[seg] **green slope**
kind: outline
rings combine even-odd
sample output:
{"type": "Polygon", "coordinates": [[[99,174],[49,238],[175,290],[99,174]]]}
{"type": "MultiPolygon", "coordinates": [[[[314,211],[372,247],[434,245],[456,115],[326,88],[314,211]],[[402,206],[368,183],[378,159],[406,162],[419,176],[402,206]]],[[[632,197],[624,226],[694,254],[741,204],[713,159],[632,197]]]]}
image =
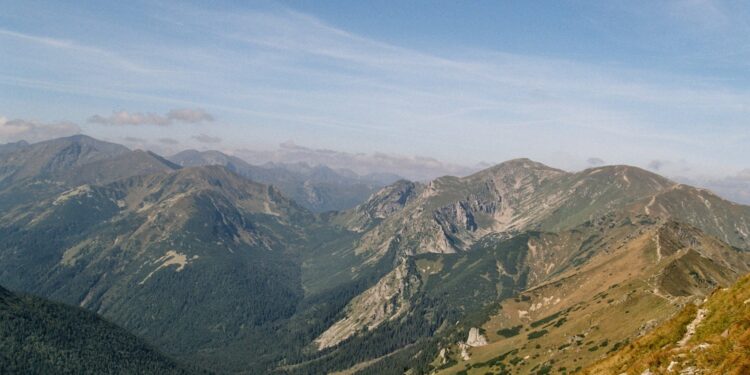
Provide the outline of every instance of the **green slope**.
{"type": "Polygon", "coordinates": [[[304,235],[300,226],[315,218],[282,196],[277,190],[248,181],[219,167],[183,168],[175,172],[130,178],[102,186],[82,185],[58,196],[24,206],[24,214],[6,218],[0,227],[1,260],[0,277],[8,286],[90,309],[156,344],[167,353],[190,359],[198,351],[212,351],[252,333],[256,327],[291,316],[303,295],[299,267],[293,251],[304,235]]]}
{"type": "Polygon", "coordinates": [[[180,365],[140,339],[121,328],[98,317],[94,314],[84,310],[30,296],[20,296],[0,287],[0,373],[9,374],[58,374],[63,373],[86,374],[143,374],[147,373],[170,374],[187,374],[200,372],[180,365]]]}

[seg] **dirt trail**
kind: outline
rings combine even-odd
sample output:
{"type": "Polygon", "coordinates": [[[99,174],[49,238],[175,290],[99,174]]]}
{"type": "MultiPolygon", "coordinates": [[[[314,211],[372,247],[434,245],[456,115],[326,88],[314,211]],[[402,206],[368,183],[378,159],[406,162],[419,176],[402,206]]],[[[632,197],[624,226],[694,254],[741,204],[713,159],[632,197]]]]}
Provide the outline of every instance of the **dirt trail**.
{"type": "Polygon", "coordinates": [[[688,324],[686,332],[682,339],[678,342],[678,346],[682,347],[686,345],[688,341],[692,338],[696,330],[699,325],[705,318],[709,310],[701,308],[697,311],[696,316],[693,321],[688,324]]]}

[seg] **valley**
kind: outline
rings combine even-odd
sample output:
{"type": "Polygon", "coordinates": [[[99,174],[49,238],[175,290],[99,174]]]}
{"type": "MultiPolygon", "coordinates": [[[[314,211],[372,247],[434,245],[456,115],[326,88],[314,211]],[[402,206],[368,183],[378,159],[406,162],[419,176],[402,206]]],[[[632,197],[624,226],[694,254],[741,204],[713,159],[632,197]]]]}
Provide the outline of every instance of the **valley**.
{"type": "Polygon", "coordinates": [[[750,375],[750,47],[750,2],[719,0],[618,1],[405,1],[173,0],[101,1],[9,0],[0,5],[0,375],[114,374],[324,375],[750,375]]]}
{"type": "Polygon", "coordinates": [[[0,161],[0,286],[89,310],[120,326],[185,365],[216,373],[316,374],[321,373],[393,374],[577,373],[645,339],[658,326],[750,273],[750,208],[724,200],[709,191],[680,184],[631,166],[603,166],[572,173],[526,159],[515,159],[464,177],[445,176],[428,182],[375,181],[320,167],[254,166],[224,154],[188,152],[168,158],[81,136],[3,148],[0,161]],[[341,202],[315,204],[296,189],[313,184],[334,198],[348,191],[341,202]]]}

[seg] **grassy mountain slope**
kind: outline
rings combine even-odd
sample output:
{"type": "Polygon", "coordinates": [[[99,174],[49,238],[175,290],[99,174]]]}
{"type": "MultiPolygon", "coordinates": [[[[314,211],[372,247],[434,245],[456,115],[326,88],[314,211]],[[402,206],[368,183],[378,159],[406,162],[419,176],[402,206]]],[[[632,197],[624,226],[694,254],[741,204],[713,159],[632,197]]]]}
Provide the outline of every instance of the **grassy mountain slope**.
{"type": "MultiPolygon", "coordinates": [[[[447,347],[452,365],[445,369],[446,374],[465,370],[469,373],[483,374],[489,371],[508,371],[512,373],[570,372],[596,360],[606,353],[618,349],[676,312],[687,303],[707,295],[716,287],[729,285],[740,275],[750,270],[750,257],[692,227],[680,223],[659,221],[636,227],[629,223],[619,223],[603,238],[584,237],[585,241],[575,240],[572,244],[582,249],[581,255],[587,256],[588,251],[601,248],[582,263],[574,256],[570,268],[551,272],[539,282],[533,283],[517,297],[501,302],[499,312],[491,317],[482,327],[487,334],[489,345],[468,349],[470,359],[461,358],[459,349],[455,345],[447,347]]],[[[570,237],[560,242],[560,234],[555,234],[552,241],[535,241],[534,246],[537,257],[544,257],[543,253],[565,250],[559,246],[575,239],[570,237]]]]}
{"type": "Polygon", "coordinates": [[[56,173],[53,178],[59,181],[64,181],[67,186],[78,186],[84,184],[91,184],[100,185],[109,183],[131,177],[143,175],[174,171],[181,167],[151,152],[136,150],[109,158],[88,163],[71,169],[56,173]]]}
{"type": "MultiPolygon", "coordinates": [[[[525,159],[507,162],[465,178],[443,177],[405,195],[404,183],[383,190],[370,201],[333,220],[350,230],[364,232],[354,251],[367,259],[366,265],[392,253],[415,265],[394,284],[390,274],[379,281],[377,295],[370,289],[347,306],[342,317],[317,339],[325,347],[346,346],[353,336],[367,337],[373,331],[409,316],[410,306],[418,306],[420,301],[444,300],[453,306],[447,307],[432,304],[431,312],[458,322],[437,328],[431,335],[439,338],[431,344],[446,350],[434,363],[415,366],[423,370],[443,367],[447,374],[464,370],[475,373],[504,369],[524,373],[564,368],[566,372],[592,362],[614,345],[622,345],[641,331],[674,314],[685,301],[708,294],[715,286],[728,285],[749,269],[746,232],[749,209],[717,198],[710,193],[678,184],[638,168],[619,166],[597,168],[575,173],[562,172],[525,159]],[[489,345],[473,348],[462,347],[472,326],[484,330],[489,345]],[[402,202],[376,218],[369,212],[381,202],[402,202]],[[374,313],[371,306],[380,303],[389,307],[374,313]],[[674,192],[684,192],[684,197],[672,198],[674,192]],[[408,289],[403,283],[417,276],[408,289]],[[518,300],[506,298],[520,292],[518,300]]],[[[365,366],[365,372],[377,369],[399,372],[381,359],[365,366]]]]}
{"type": "Polygon", "coordinates": [[[616,351],[594,365],[584,370],[584,374],[611,374],[615,373],[640,374],[647,371],[651,373],[699,373],[744,374],[750,372],[750,301],[750,276],[745,276],[729,288],[720,288],[715,291],[704,301],[700,300],[695,304],[688,304],[675,316],[649,333],[616,351]]]}
{"type": "MultiPolygon", "coordinates": [[[[440,372],[570,372],[624,346],[696,299],[750,271],[748,241],[750,210],[701,191],[636,168],[612,165],[570,174],[526,159],[512,160],[464,178],[443,177],[426,184],[399,181],[382,189],[354,209],[315,215],[286,198],[281,190],[252,182],[230,170],[240,164],[219,153],[197,153],[199,163],[228,165],[182,169],[151,154],[129,151],[103,159],[70,165],[65,173],[44,176],[81,176],[81,180],[34,178],[14,182],[0,196],[15,201],[12,209],[0,211],[0,281],[15,289],[30,291],[96,311],[182,359],[227,372],[303,374],[343,371],[373,374],[440,372]],[[37,199],[21,200],[7,192],[19,187],[37,199]],[[107,171],[129,169],[153,174],[123,175],[107,171]],[[29,186],[48,186],[44,194],[34,194],[29,186]]],[[[288,168],[283,176],[308,172],[288,168]]],[[[326,180],[330,171],[320,170],[326,180]]]]}
{"type": "Polygon", "coordinates": [[[60,171],[67,171],[71,168],[106,159],[127,153],[129,150],[123,146],[98,140],[82,135],[77,135],[33,144],[14,147],[12,152],[5,152],[3,157],[0,161],[0,186],[6,186],[10,183],[32,178],[46,177],[55,174],[60,171]]]}
{"type": "Polygon", "coordinates": [[[85,136],[80,135],[31,144],[25,144],[13,148],[7,152],[0,153],[0,209],[8,210],[25,203],[32,202],[51,197],[71,188],[84,184],[103,184],[130,177],[160,172],[170,172],[180,167],[153,153],[141,151],[131,151],[123,146],[101,141],[85,136]]]}
{"type": "Polygon", "coordinates": [[[0,287],[0,372],[5,373],[43,374],[60,373],[93,374],[109,373],[115,374],[150,373],[169,374],[185,374],[198,372],[181,366],[152,347],[128,332],[84,310],[30,296],[20,296],[0,287]]]}

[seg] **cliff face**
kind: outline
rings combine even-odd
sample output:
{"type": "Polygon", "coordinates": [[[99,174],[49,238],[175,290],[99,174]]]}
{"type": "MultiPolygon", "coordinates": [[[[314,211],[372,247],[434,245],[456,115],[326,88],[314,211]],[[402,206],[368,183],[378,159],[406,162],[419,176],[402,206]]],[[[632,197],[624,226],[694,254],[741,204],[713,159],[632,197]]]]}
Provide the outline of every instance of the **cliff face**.
{"type": "Polygon", "coordinates": [[[466,342],[467,345],[473,347],[479,347],[487,345],[487,340],[483,334],[482,334],[478,328],[472,327],[469,332],[466,342]]]}
{"type": "Polygon", "coordinates": [[[750,249],[750,208],[725,201],[706,191],[677,184],[662,177],[634,167],[618,166],[596,168],[576,173],[567,173],[524,159],[507,162],[465,178],[445,177],[434,180],[418,191],[402,183],[384,189],[355,210],[355,219],[349,221],[351,228],[364,233],[357,250],[376,259],[382,256],[388,248],[395,247],[402,254],[442,253],[446,254],[466,251],[481,238],[490,235],[511,235],[530,230],[557,232],[572,229],[610,214],[623,216],[640,214],[665,220],[672,219],[692,225],[734,246],[750,249]]]}
{"type": "Polygon", "coordinates": [[[334,346],[340,343],[363,329],[374,330],[385,321],[398,318],[407,312],[410,306],[412,296],[420,288],[420,280],[405,260],[400,265],[382,278],[373,286],[352,300],[345,308],[345,317],[336,322],[318,337],[314,341],[319,350],[334,346]]]}

